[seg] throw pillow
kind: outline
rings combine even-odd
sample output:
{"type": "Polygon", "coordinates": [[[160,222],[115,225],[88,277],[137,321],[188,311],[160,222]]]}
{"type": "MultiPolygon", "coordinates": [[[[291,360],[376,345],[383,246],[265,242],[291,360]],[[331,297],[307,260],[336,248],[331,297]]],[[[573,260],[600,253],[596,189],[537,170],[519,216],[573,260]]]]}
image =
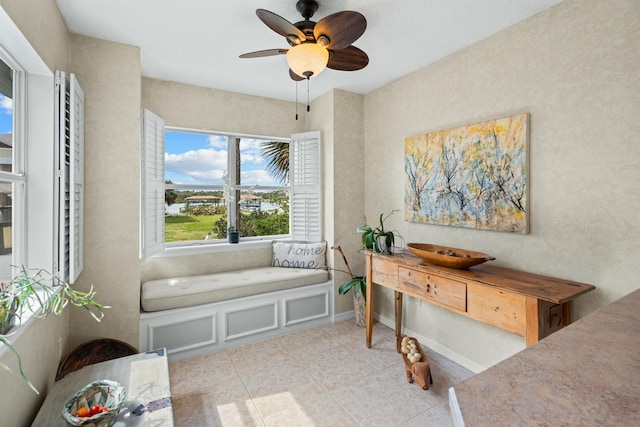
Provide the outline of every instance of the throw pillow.
{"type": "Polygon", "coordinates": [[[326,241],[316,242],[287,242],[273,241],[273,266],[277,267],[294,268],[304,268],[311,269],[326,268],[326,249],[327,245],[326,241]]]}

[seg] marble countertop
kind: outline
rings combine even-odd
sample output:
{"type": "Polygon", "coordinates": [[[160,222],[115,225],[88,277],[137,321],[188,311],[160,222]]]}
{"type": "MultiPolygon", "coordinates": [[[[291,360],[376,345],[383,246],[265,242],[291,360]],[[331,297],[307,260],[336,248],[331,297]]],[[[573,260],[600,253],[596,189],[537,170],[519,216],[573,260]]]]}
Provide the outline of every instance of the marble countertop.
{"type": "Polygon", "coordinates": [[[534,345],[463,382],[449,390],[451,412],[456,426],[583,426],[640,426],[640,289],[633,292],[551,335],[534,345]]]}

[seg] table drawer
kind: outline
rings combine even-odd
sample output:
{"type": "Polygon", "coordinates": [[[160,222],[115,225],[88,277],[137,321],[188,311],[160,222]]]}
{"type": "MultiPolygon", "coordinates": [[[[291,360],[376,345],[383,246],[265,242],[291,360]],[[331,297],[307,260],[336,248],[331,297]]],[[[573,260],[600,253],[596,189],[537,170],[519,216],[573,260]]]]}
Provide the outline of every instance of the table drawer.
{"type": "Polygon", "coordinates": [[[398,276],[399,280],[398,288],[402,291],[414,296],[425,297],[425,300],[449,307],[464,312],[466,311],[466,283],[421,271],[400,267],[398,276]]]}
{"type": "Polygon", "coordinates": [[[398,265],[394,263],[389,262],[373,257],[372,262],[372,282],[375,283],[395,288],[398,282],[398,265]]]}
{"type": "Polygon", "coordinates": [[[526,330],[526,297],[522,295],[487,286],[469,282],[467,290],[467,310],[470,317],[474,319],[521,336],[525,336],[526,330]]]}

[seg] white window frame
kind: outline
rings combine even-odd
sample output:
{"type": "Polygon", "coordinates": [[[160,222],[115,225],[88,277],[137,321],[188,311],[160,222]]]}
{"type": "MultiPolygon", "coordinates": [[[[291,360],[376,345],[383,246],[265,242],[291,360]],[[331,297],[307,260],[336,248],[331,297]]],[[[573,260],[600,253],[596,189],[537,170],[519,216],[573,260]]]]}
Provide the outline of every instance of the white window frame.
{"type": "MultiPolygon", "coordinates": [[[[141,248],[140,254],[142,259],[154,256],[171,256],[250,249],[271,246],[274,239],[283,240],[320,240],[322,234],[321,219],[321,195],[320,132],[316,131],[293,135],[291,139],[285,138],[223,132],[210,132],[179,127],[167,126],[165,130],[228,136],[228,176],[235,176],[235,149],[231,150],[234,138],[250,138],[290,142],[290,153],[301,153],[297,157],[298,161],[312,161],[317,162],[313,168],[301,168],[296,164],[290,163],[290,171],[301,170],[307,173],[306,179],[295,179],[294,174],[290,173],[290,184],[286,186],[259,186],[260,190],[277,190],[288,189],[290,196],[290,233],[286,235],[245,237],[237,244],[230,244],[224,239],[164,243],[164,171],[162,166],[162,190],[151,188],[149,183],[154,173],[161,167],[149,158],[159,151],[157,147],[161,143],[164,156],[164,133],[161,140],[154,141],[149,138],[150,132],[144,132],[153,125],[146,123],[145,116],[156,122],[163,119],[143,108],[143,135],[142,166],[143,180],[141,214],[142,225],[141,248]],[[305,215],[304,219],[294,221],[294,201],[300,201],[306,209],[295,209],[300,215],[305,215]],[[299,228],[300,224],[312,225],[313,229],[305,233],[299,228]],[[162,202],[160,207],[159,198],[153,194],[162,194],[162,202]],[[150,233],[162,227],[162,232],[150,233]],[[148,211],[155,208],[154,212],[148,211]]],[[[203,189],[215,191],[223,191],[223,185],[199,186],[173,184],[169,188],[178,189],[203,189]]],[[[234,185],[233,190],[249,190],[256,187],[252,185],[234,185]]],[[[294,162],[294,156],[290,155],[290,162],[294,162]]],[[[159,180],[155,179],[156,184],[160,184],[159,180]]],[[[158,122],[152,126],[157,127],[158,122]]]]}
{"type": "Polygon", "coordinates": [[[7,182],[12,184],[12,277],[18,274],[20,265],[26,264],[27,253],[25,244],[16,244],[26,240],[26,211],[27,177],[25,172],[26,144],[26,74],[23,68],[0,46],[0,59],[13,70],[13,87],[12,138],[13,142],[12,153],[12,172],[0,172],[0,182],[7,182]]]}

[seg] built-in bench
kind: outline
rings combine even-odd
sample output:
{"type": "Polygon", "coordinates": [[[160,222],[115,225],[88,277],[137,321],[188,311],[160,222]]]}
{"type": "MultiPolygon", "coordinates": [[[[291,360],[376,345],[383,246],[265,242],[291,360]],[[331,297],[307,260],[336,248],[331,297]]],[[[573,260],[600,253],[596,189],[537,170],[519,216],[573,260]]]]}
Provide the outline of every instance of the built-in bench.
{"type": "Polygon", "coordinates": [[[141,285],[140,352],[158,348],[166,348],[171,361],[181,360],[331,322],[333,318],[333,282],[325,268],[290,268],[268,266],[209,274],[152,280],[141,285]]]}

